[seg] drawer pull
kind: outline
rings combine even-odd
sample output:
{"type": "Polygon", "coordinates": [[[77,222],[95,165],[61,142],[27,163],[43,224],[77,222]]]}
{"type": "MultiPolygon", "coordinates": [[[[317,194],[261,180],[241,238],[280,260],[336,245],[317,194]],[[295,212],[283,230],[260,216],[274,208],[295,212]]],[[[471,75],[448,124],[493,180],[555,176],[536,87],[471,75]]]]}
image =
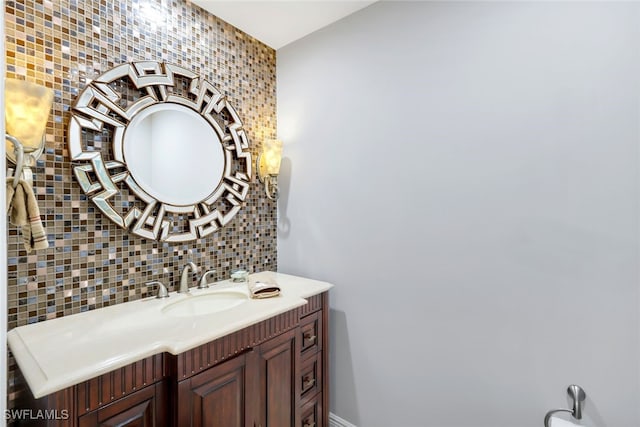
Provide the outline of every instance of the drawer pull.
{"type": "Polygon", "coordinates": [[[314,385],[316,380],[312,377],[304,377],[303,380],[303,389],[306,389],[314,385]]]}
{"type": "Polygon", "coordinates": [[[312,342],[316,342],[315,341],[317,337],[316,335],[306,334],[304,336],[304,340],[312,342]]]}
{"type": "Polygon", "coordinates": [[[305,420],[303,424],[303,427],[315,427],[315,422],[313,422],[309,420],[305,420]]]}

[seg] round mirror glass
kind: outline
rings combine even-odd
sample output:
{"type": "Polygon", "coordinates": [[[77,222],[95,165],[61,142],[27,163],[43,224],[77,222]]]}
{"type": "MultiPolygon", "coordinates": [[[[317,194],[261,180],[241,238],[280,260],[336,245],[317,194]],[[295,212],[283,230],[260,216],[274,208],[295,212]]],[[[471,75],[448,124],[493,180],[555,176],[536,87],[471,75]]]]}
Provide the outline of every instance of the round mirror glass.
{"type": "Polygon", "coordinates": [[[171,103],[158,103],[144,109],[134,116],[126,129],[123,140],[123,153],[130,174],[142,189],[155,198],[171,205],[180,206],[192,205],[204,200],[216,190],[223,176],[225,161],[223,146],[214,128],[197,112],[187,107],[171,103]]]}

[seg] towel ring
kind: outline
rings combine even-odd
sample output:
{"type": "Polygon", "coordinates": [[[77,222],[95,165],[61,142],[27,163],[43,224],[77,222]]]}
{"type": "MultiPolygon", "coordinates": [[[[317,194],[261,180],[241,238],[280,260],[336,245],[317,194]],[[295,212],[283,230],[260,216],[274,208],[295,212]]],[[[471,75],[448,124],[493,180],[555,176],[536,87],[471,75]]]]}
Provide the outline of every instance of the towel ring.
{"type": "Polygon", "coordinates": [[[14,172],[12,185],[14,189],[17,187],[20,177],[23,171],[24,163],[24,148],[21,142],[16,138],[8,134],[5,134],[5,138],[11,141],[14,146],[15,161],[16,167],[14,172]]]}
{"type": "Polygon", "coordinates": [[[553,414],[560,412],[566,412],[571,414],[573,418],[578,420],[582,419],[582,410],[583,404],[586,398],[586,394],[580,386],[576,385],[570,385],[567,390],[568,395],[570,396],[573,402],[573,409],[553,409],[548,412],[545,416],[544,421],[544,427],[549,427],[549,422],[553,414]]]}

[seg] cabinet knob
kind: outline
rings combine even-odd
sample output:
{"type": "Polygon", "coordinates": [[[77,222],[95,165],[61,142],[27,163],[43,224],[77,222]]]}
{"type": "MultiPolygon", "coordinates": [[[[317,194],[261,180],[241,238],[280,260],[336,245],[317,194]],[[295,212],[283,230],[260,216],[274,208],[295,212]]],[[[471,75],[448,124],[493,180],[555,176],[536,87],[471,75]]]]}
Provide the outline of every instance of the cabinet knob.
{"type": "Polygon", "coordinates": [[[309,333],[304,335],[304,338],[306,341],[315,342],[316,338],[317,338],[316,335],[311,335],[311,333],[309,333]]]}
{"type": "Polygon", "coordinates": [[[315,378],[306,376],[308,377],[306,377],[303,378],[303,389],[306,389],[312,386],[315,382],[316,381],[315,378]]]}

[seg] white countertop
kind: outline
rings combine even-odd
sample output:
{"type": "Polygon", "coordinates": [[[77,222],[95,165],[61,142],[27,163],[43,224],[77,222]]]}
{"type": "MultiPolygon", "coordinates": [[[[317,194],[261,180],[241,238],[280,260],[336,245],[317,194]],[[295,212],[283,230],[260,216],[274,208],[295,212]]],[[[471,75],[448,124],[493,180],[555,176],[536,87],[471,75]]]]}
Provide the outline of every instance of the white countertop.
{"type": "Polygon", "coordinates": [[[282,292],[278,297],[263,299],[249,299],[241,305],[220,312],[190,317],[174,318],[162,313],[163,308],[178,301],[202,294],[225,289],[239,290],[248,294],[247,284],[222,281],[205,290],[190,288],[190,294],[170,293],[170,297],[165,299],[147,298],[15,328],[7,333],[9,346],[35,398],[39,398],[158,353],[166,352],[176,355],[282,313],[307,304],[305,298],[324,292],[334,286],[329,283],[272,272],[263,272],[250,275],[254,279],[263,280],[275,279],[282,292]]]}

